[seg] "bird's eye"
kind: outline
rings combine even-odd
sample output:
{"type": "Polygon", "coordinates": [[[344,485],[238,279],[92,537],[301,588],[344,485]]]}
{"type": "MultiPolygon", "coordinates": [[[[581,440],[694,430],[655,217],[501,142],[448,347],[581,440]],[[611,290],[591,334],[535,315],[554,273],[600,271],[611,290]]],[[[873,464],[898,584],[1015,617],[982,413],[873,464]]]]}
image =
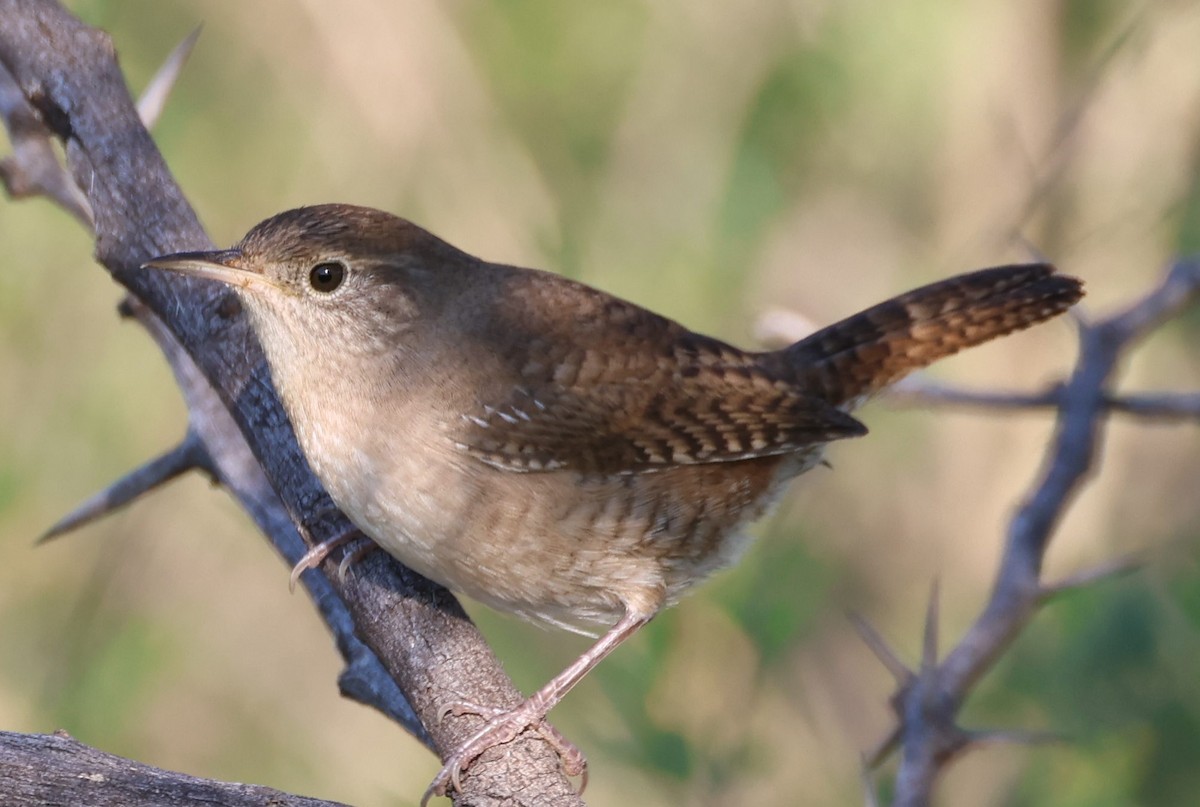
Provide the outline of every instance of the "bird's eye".
{"type": "Polygon", "coordinates": [[[310,285],[316,291],[322,293],[330,293],[336,290],[342,283],[346,274],[346,267],[340,262],[324,262],[314,266],[310,272],[310,285]]]}

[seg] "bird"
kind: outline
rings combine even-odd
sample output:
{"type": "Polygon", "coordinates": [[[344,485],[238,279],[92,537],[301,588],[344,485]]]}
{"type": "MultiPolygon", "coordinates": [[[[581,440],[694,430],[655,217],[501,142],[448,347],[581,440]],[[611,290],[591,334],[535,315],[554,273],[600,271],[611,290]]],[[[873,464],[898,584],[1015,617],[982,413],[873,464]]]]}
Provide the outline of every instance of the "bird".
{"type": "MultiPolygon", "coordinates": [[[[231,249],[166,255],[143,266],[217,281],[233,287],[263,348],[272,378],[308,462],[338,508],[368,537],[411,570],[488,606],[542,624],[600,635],[578,659],[513,710],[450,703],[445,711],[481,714],[486,725],[448,756],[421,801],[461,788],[461,774],[482,751],[510,741],[529,727],[551,732],[545,715],[601,660],[701,581],[736,562],[749,544],[746,528],[769,510],[791,480],[820,463],[828,443],[867,434],[853,410],[891,384],[943,357],[1053,318],[1082,299],[1082,282],[1043,262],[1000,266],[950,277],[884,301],[777,350],[745,351],[610,294],[553,273],[484,261],[391,213],[347,204],[322,204],[285,211],[256,225],[231,249]]],[[[566,772],[587,775],[583,754],[554,732],[566,772]]],[[[331,545],[317,546],[296,569],[313,566],[331,545]]]]}

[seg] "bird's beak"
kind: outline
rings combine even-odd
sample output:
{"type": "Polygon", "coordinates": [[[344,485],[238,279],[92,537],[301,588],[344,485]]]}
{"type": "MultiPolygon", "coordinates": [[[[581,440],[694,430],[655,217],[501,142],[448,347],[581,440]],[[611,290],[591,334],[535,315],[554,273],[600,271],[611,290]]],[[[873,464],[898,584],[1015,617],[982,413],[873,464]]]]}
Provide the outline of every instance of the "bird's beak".
{"type": "Polygon", "coordinates": [[[239,288],[252,290],[255,288],[274,284],[260,273],[244,268],[241,251],[234,249],[227,250],[179,253],[155,258],[142,265],[142,269],[152,269],[165,270],[189,276],[214,280],[239,288]]]}

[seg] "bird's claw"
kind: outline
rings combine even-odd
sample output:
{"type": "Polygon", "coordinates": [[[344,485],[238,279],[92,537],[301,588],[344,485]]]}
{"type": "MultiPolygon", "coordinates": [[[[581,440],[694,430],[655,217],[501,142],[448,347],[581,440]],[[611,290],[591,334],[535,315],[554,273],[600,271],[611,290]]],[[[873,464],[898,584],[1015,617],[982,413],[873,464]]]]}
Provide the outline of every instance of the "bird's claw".
{"type": "Polygon", "coordinates": [[[446,795],[449,791],[462,792],[461,777],[474,760],[490,748],[511,742],[529,727],[535,729],[558,754],[565,774],[570,777],[581,776],[578,793],[582,793],[587,783],[587,761],[583,753],[554,727],[545,721],[545,714],[529,700],[510,710],[467,702],[453,702],[440,707],[436,716],[439,723],[448,715],[462,716],[472,714],[487,718],[488,722],[450,755],[423,795],[420,805],[425,807],[431,797],[446,795]]]}

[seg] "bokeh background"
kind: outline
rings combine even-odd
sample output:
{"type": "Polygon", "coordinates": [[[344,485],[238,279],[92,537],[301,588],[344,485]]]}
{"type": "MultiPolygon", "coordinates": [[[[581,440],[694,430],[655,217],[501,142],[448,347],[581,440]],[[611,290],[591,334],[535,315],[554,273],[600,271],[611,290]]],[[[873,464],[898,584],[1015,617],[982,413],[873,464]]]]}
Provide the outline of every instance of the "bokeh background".
{"type": "MultiPolygon", "coordinates": [[[[81,0],[70,7],[111,32],[135,92],[180,39],[202,22],[201,40],[155,136],[216,242],[230,243],[261,218],[297,204],[342,200],[392,209],[482,257],[556,270],[635,300],[737,344],[753,345],[757,317],[779,307],[824,324],[909,287],[966,269],[1044,254],[1089,283],[1085,315],[1109,311],[1153,285],[1174,256],[1200,247],[1200,8],[1193,2],[865,0],[498,2],[81,0]]],[[[75,222],[42,200],[0,206],[0,728],[35,733],[61,728],[98,747],[161,766],[365,805],[412,805],[438,766],[432,756],[378,715],[336,695],[337,655],[304,596],[288,596],[286,570],[231,501],[199,478],[188,478],[83,532],[35,549],[33,539],[75,503],[182,436],[186,415],[164,363],[144,333],[114,316],[121,292],[90,259],[90,241],[75,222]]],[[[588,679],[552,717],[591,756],[594,805],[862,804],[858,756],[888,730],[890,679],[853,632],[846,612],[861,612],[913,660],[931,582],[941,581],[944,641],[954,641],[986,598],[1007,518],[1035,476],[1052,423],[1049,415],[904,410],[879,401],[862,414],[874,433],[832,450],[833,471],[817,470],[797,484],[744,562],[658,620],[588,679]]],[[[971,725],[1052,730],[1072,738],[1063,746],[987,748],[954,764],[939,789],[939,803],[985,805],[1191,805],[1200,787],[1200,447],[1196,426],[1113,420],[1099,473],[1070,512],[1047,560],[1051,579],[1135,550],[1149,553],[1143,572],[1062,598],[1040,616],[968,703],[971,725]]],[[[941,364],[937,378],[990,389],[1031,390],[1060,376],[1075,356],[1073,328],[1063,320],[941,364]]],[[[1150,338],[1124,369],[1125,389],[1200,389],[1200,312],[1193,312],[1150,338]]],[[[519,687],[535,689],[585,646],[582,638],[547,632],[473,608],[519,687]]]]}

